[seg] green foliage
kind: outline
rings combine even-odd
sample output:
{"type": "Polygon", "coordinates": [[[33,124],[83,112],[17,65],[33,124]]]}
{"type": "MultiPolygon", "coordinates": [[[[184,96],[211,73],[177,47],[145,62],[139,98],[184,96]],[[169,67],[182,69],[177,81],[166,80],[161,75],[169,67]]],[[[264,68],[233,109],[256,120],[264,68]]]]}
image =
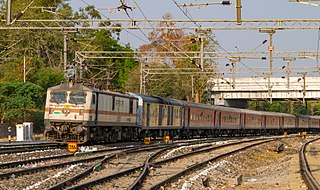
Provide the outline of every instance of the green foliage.
{"type": "Polygon", "coordinates": [[[42,87],[29,82],[25,83],[17,82],[5,82],[0,84],[0,119],[1,123],[6,122],[15,122],[22,121],[25,113],[26,118],[30,116],[30,111],[32,110],[43,109],[44,102],[42,100],[44,90],[42,87]]]}
{"type": "MultiPolygon", "coordinates": [[[[64,42],[64,35],[63,31],[53,30],[4,30],[0,32],[0,122],[6,122],[11,123],[18,122],[22,122],[24,117],[33,122],[36,131],[41,131],[43,128],[43,117],[44,111],[45,95],[47,88],[58,84],[64,80],[63,56],[64,42]],[[21,83],[24,78],[24,56],[26,59],[26,79],[27,83],[21,83]]],[[[18,19],[30,19],[35,20],[44,19],[53,21],[49,26],[92,26],[97,24],[93,23],[70,22],[66,23],[60,22],[54,22],[54,20],[65,19],[101,19],[101,16],[94,6],[88,6],[80,9],[74,12],[66,0],[57,0],[53,1],[41,0],[34,1],[32,5],[21,15],[20,13],[32,2],[28,0],[15,0],[12,6],[12,22],[20,15],[18,19]],[[38,8],[40,7],[54,7],[52,8],[38,8]]],[[[75,33],[68,33],[67,46],[68,64],[74,64],[75,55],[75,51],[92,51],[96,50],[105,51],[133,51],[128,45],[119,45],[119,39],[121,30],[117,29],[109,30],[106,29],[97,31],[91,30],[82,30],[75,33]]],[[[91,82],[109,83],[109,89],[124,89],[130,72],[139,64],[133,58],[133,54],[127,59],[109,59],[85,60],[84,76],[91,82]],[[99,75],[99,73],[110,73],[108,77],[99,75]],[[100,68],[92,66],[93,65],[100,65],[100,68]]],[[[6,19],[5,0],[0,0],[0,19],[6,19]]],[[[12,23],[12,26],[31,26],[17,21],[12,23]]],[[[101,26],[109,26],[113,24],[107,21],[99,24],[101,26]]],[[[33,22],[32,26],[43,26],[40,22],[33,22]]],[[[3,21],[0,26],[5,26],[3,21]]]]}
{"type": "Polygon", "coordinates": [[[33,121],[33,125],[34,133],[43,133],[44,131],[44,127],[43,122],[44,124],[44,114],[43,110],[33,110],[30,112],[29,121],[33,121]]]}
{"type": "Polygon", "coordinates": [[[313,102],[309,101],[307,106],[301,101],[295,101],[288,100],[284,101],[275,101],[271,104],[267,101],[249,101],[249,106],[248,108],[252,110],[263,111],[277,112],[293,114],[298,115],[320,115],[320,102],[314,101],[313,102]]]}
{"type": "Polygon", "coordinates": [[[274,112],[280,112],[285,113],[287,111],[285,106],[284,106],[282,102],[278,101],[274,101],[270,104],[269,102],[264,102],[263,106],[265,110],[265,111],[274,112]]]}
{"type": "Polygon", "coordinates": [[[56,85],[60,83],[65,80],[64,75],[62,72],[58,72],[54,70],[55,69],[50,70],[47,68],[43,67],[36,70],[35,70],[29,74],[33,76],[30,79],[31,82],[40,86],[44,89],[48,89],[48,88],[56,85]]]}

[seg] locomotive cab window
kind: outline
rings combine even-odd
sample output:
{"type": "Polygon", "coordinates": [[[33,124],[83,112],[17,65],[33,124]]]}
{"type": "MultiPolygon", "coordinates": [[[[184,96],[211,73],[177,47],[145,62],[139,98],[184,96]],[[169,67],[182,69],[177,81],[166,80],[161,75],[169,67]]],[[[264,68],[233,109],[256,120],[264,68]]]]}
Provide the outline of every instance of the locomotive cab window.
{"type": "Polygon", "coordinates": [[[66,103],[67,93],[65,92],[59,91],[61,92],[56,91],[52,91],[51,93],[51,97],[50,102],[59,103],[57,104],[62,103],[66,103]]]}
{"type": "Polygon", "coordinates": [[[69,96],[70,96],[69,101],[69,103],[77,104],[81,104],[87,102],[85,101],[86,93],[82,92],[71,92],[69,96]]]}

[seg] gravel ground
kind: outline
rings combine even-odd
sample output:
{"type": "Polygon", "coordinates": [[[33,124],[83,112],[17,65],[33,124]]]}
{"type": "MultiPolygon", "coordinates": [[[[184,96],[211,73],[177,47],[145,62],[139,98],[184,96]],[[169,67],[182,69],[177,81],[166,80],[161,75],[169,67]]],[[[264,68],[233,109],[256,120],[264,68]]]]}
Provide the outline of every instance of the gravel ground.
{"type": "MultiPolygon", "coordinates": [[[[183,158],[176,160],[176,161],[163,164],[160,166],[153,167],[150,171],[148,176],[144,182],[142,187],[140,188],[143,189],[149,189],[154,185],[165,179],[170,176],[185,169],[186,168],[194,164],[199,163],[211,157],[212,157],[228,152],[253,144],[253,142],[245,142],[247,143],[242,143],[240,144],[223,147],[219,149],[213,150],[209,150],[200,154],[196,154],[183,158]]],[[[176,190],[176,185],[175,188],[176,190]]]]}
{"type": "MultiPolygon", "coordinates": [[[[142,165],[145,161],[154,151],[147,151],[143,152],[139,152],[138,154],[129,154],[113,159],[102,165],[101,170],[92,173],[79,181],[76,182],[76,184],[86,183],[87,182],[103,177],[122,171],[126,170],[130,168],[142,165]]],[[[112,189],[116,187],[123,189],[119,187],[129,187],[133,182],[139,175],[140,171],[139,171],[130,176],[123,176],[109,182],[104,183],[94,188],[97,189],[101,189],[98,187],[102,186],[106,188],[103,189],[112,189]]]]}
{"type": "Polygon", "coordinates": [[[2,181],[0,187],[2,189],[23,189],[27,190],[34,189],[45,189],[67,178],[77,174],[77,173],[81,172],[91,165],[94,162],[89,162],[87,163],[82,163],[70,165],[62,168],[51,169],[26,175],[20,176],[13,176],[7,179],[3,180],[2,181]]]}
{"type": "Polygon", "coordinates": [[[0,163],[14,162],[17,161],[34,159],[49,156],[51,156],[65,154],[69,153],[64,149],[48,149],[46,150],[41,150],[26,152],[20,153],[4,154],[0,155],[0,163]]]}
{"type": "Polygon", "coordinates": [[[170,184],[170,187],[166,187],[165,189],[215,189],[234,189],[238,190],[257,189],[268,189],[272,190],[276,189],[280,190],[293,189],[307,189],[301,178],[299,171],[298,154],[303,139],[298,137],[296,138],[284,139],[269,143],[247,150],[214,163],[209,164],[204,168],[189,175],[185,176],[178,181],[170,184]],[[284,151],[280,153],[275,152],[276,146],[282,143],[284,144],[284,151]]]}

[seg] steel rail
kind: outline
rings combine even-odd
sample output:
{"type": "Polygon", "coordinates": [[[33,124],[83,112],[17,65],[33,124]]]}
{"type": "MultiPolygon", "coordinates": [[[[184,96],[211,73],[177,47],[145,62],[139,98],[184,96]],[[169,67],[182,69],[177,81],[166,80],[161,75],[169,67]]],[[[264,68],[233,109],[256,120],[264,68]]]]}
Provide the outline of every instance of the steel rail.
{"type": "MultiPolygon", "coordinates": [[[[106,157],[100,161],[97,162],[89,167],[84,171],[68,179],[49,188],[48,189],[52,190],[61,189],[65,187],[69,184],[81,179],[90,174],[93,170],[96,167],[103,164],[111,159],[112,159],[120,155],[126,154],[130,154],[145,151],[157,149],[161,149],[159,152],[166,148],[163,147],[159,146],[155,146],[153,147],[148,147],[138,148],[130,150],[124,151],[121,153],[113,154],[111,155],[106,157]]],[[[140,166],[132,168],[128,170],[124,171],[118,173],[103,177],[97,180],[90,181],[76,186],[71,187],[71,189],[81,189],[89,186],[95,184],[108,180],[110,180],[116,177],[127,174],[143,167],[143,165],[140,165],[140,166]]],[[[167,148],[171,148],[172,147],[167,147],[167,148]]]]}
{"type": "Polygon", "coordinates": [[[44,145],[44,147],[24,148],[25,147],[17,148],[13,148],[3,151],[0,150],[0,155],[3,154],[9,154],[18,153],[27,152],[41,150],[48,150],[56,148],[60,146],[61,145],[56,145],[58,146],[54,146],[50,147],[52,146],[46,147],[44,145]]]}
{"type": "Polygon", "coordinates": [[[97,162],[82,172],[76,175],[71,178],[67,179],[64,181],[48,188],[47,190],[57,190],[62,189],[67,186],[68,183],[72,183],[90,174],[94,169],[94,168],[111,159],[117,156],[115,155],[117,154],[113,154],[111,155],[106,157],[100,161],[97,162]]]}
{"type": "Polygon", "coordinates": [[[197,164],[192,165],[186,169],[173,175],[166,179],[153,186],[150,188],[151,190],[158,189],[165,185],[182,176],[187,174],[193,170],[198,168],[203,167],[209,163],[230,155],[234,154],[252,147],[265,143],[270,142],[275,140],[265,140],[267,141],[260,142],[235,150],[222,154],[219,155],[209,159],[197,164]]]}
{"type": "MultiPolygon", "coordinates": [[[[166,160],[162,161],[154,162],[150,162],[159,155],[158,152],[161,152],[166,149],[177,147],[183,145],[177,145],[169,147],[162,149],[157,152],[153,154],[146,160],[144,164],[116,173],[106,176],[101,177],[101,178],[84,183],[74,186],[67,188],[68,190],[73,189],[84,189],[88,187],[108,181],[131,173],[137,171],[135,170],[143,169],[138,178],[130,185],[129,189],[139,189],[140,184],[141,185],[145,178],[149,170],[149,167],[155,165],[168,162],[197,153],[207,151],[210,149],[217,149],[221,148],[235,144],[237,144],[240,142],[234,142],[236,143],[231,143],[223,145],[218,145],[220,146],[207,149],[209,148],[205,148],[209,146],[207,145],[202,146],[202,148],[196,148],[195,151],[181,155],[166,159],[166,160]]],[[[254,139],[242,141],[239,143],[245,143],[253,141],[261,140],[272,141],[273,139],[269,140],[263,139],[259,138],[261,139],[254,139]]],[[[193,141],[190,145],[194,144],[193,141]]],[[[67,184],[67,181],[63,182],[67,184]]]]}
{"type": "MultiPolygon", "coordinates": [[[[9,177],[13,175],[18,176],[16,175],[21,175],[34,172],[40,171],[48,169],[63,167],[67,165],[75,164],[84,162],[88,162],[105,158],[106,155],[100,155],[102,156],[97,156],[89,158],[82,159],[66,162],[55,164],[42,166],[31,168],[24,169],[22,170],[9,172],[0,174],[0,179],[9,177]]],[[[124,151],[124,153],[129,152],[133,152],[139,149],[139,147],[135,148],[132,148],[128,150],[124,151]]],[[[156,148],[158,147],[148,147],[144,150],[147,150],[156,148]]]]}
{"type": "MultiPolygon", "coordinates": [[[[60,155],[44,157],[43,158],[39,158],[24,160],[13,162],[0,163],[0,168],[11,167],[13,167],[25,164],[41,162],[42,161],[57,159],[72,157],[77,156],[78,152],[76,153],[69,153],[60,155]]],[[[105,149],[88,152],[80,152],[81,156],[83,154],[95,154],[99,153],[115,151],[120,150],[124,150],[129,149],[134,147],[119,147],[117,148],[105,149]]]]}
{"type": "Polygon", "coordinates": [[[129,190],[138,190],[140,186],[144,180],[147,175],[149,171],[151,161],[157,157],[158,156],[159,156],[162,151],[165,151],[165,149],[163,149],[151,155],[145,162],[143,166],[144,166],[142,171],[137,179],[132,183],[128,189],[129,190]]]}
{"type": "Polygon", "coordinates": [[[302,145],[302,146],[300,149],[299,155],[300,165],[300,172],[304,181],[309,188],[313,190],[318,190],[320,189],[320,185],[319,184],[313,176],[311,172],[306,158],[305,153],[306,146],[310,143],[320,139],[320,138],[316,138],[316,139],[311,140],[302,145]]]}
{"type": "MultiPolygon", "coordinates": [[[[144,178],[148,170],[151,160],[152,160],[158,156],[159,156],[162,151],[172,148],[181,146],[185,146],[186,144],[182,143],[178,144],[180,145],[175,145],[163,148],[158,151],[150,156],[145,162],[144,164],[116,173],[106,176],[101,177],[101,178],[84,183],[72,187],[66,188],[69,189],[83,189],[93,185],[105,182],[131,173],[143,168],[142,172],[139,176],[130,187],[134,189],[138,187],[140,185],[144,178]]],[[[66,186],[67,183],[76,181],[76,179],[81,179],[79,178],[83,177],[91,172],[86,171],[86,175],[78,174],[82,176],[81,177],[77,176],[75,176],[71,179],[66,180],[63,182],[54,186],[56,188],[49,188],[52,189],[59,189],[65,186],[66,186]]],[[[200,140],[197,142],[190,142],[186,145],[191,145],[206,142],[216,142],[215,138],[210,140],[200,140]]],[[[202,147],[206,147],[209,145],[205,145],[202,147]]],[[[93,170],[87,169],[91,171],[93,170]]]]}

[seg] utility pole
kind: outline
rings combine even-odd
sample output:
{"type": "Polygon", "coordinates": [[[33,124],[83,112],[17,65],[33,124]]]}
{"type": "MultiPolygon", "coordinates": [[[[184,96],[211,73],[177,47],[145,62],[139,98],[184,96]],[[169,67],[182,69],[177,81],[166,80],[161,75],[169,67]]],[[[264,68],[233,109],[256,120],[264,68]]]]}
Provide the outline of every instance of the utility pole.
{"type": "Polygon", "coordinates": [[[242,4],[241,6],[241,0],[237,0],[236,3],[237,18],[237,24],[240,25],[242,24],[241,13],[242,4]]]}
{"type": "Polygon", "coordinates": [[[202,32],[200,35],[200,66],[202,72],[204,68],[204,37],[202,32]]]}
{"type": "Polygon", "coordinates": [[[26,83],[26,57],[24,55],[24,83],[26,83]]]}
{"type": "Polygon", "coordinates": [[[143,80],[143,69],[142,62],[140,62],[140,89],[139,93],[142,94],[142,90],[143,80]]]}
{"type": "Polygon", "coordinates": [[[289,90],[290,86],[290,72],[291,74],[290,66],[290,62],[296,60],[295,58],[284,57],[283,60],[284,61],[286,61],[286,67],[287,81],[287,87],[289,90]]]}
{"type": "MultiPolygon", "coordinates": [[[[24,123],[26,120],[26,102],[25,98],[27,97],[23,97],[24,103],[23,101],[24,105],[23,120],[24,123]]],[[[24,55],[24,85],[26,82],[26,58],[24,55]]]]}
{"type": "Polygon", "coordinates": [[[274,47],[272,41],[273,34],[276,32],[274,29],[260,29],[259,32],[262,33],[268,33],[270,37],[269,42],[270,43],[268,49],[270,53],[269,56],[269,65],[268,82],[268,92],[270,99],[270,103],[272,103],[272,88],[271,84],[272,68],[272,63],[273,61],[272,54],[274,50],[274,47]]]}
{"type": "Polygon", "coordinates": [[[229,59],[229,60],[231,63],[232,81],[232,88],[235,89],[235,84],[236,82],[235,79],[236,81],[235,77],[236,69],[235,67],[237,62],[240,62],[240,57],[232,57],[230,58],[229,59]]]}
{"type": "Polygon", "coordinates": [[[297,72],[297,74],[301,74],[302,75],[303,85],[303,105],[304,103],[306,108],[307,108],[307,104],[305,100],[306,92],[306,78],[307,72],[297,72]]]}
{"type": "Polygon", "coordinates": [[[194,77],[192,74],[191,79],[191,84],[192,90],[191,88],[192,91],[192,95],[191,93],[192,99],[193,102],[194,100],[194,77]]]}
{"type": "Polygon", "coordinates": [[[66,32],[63,33],[64,41],[64,47],[63,51],[64,55],[63,64],[64,70],[63,68],[64,73],[66,73],[67,67],[67,47],[68,33],[66,32]]]}
{"type": "Polygon", "coordinates": [[[6,25],[10,25],[11,23],[11,15],[12,9],[11,11],[12,7],[12,1],[11,0],[7,0],[6,9],[7,14],[6,19],[6,25]]]}

